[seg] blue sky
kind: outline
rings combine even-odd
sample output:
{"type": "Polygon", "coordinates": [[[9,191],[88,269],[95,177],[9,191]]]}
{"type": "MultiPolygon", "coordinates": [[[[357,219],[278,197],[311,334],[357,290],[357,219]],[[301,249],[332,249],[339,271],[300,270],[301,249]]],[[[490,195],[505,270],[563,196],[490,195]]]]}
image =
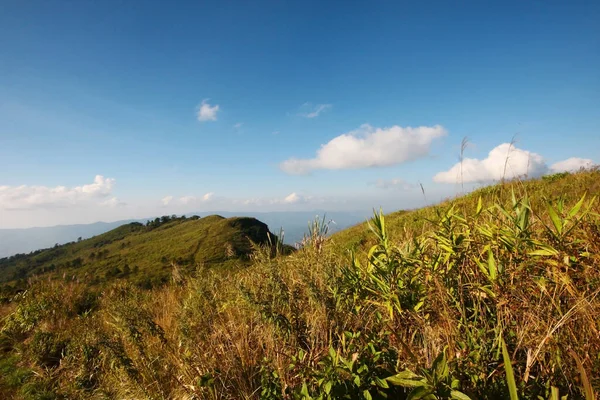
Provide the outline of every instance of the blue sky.
{"type": "Polygon", "coordinates": [[[106,220],[202,210],[254,210],[361,209],[382,206],[387,210],[419,206],[425,202],[417,183],[424,185],[430,202],[458,193],[456,168],[462,137],[470,138],[462,178],[469,188],[497,180],[500,154],[510,154],[512,175],[539,175],[600,162],[600,3],[592,1],[332,2],[241,1],[237,2],[120,2],[8,1],[0,5],[0,227],[20,227],[106,220]],[[517,143],[510,148],[498,147],[517,134],[517,143]],[[198,118],[202,102],[208,107],[204,118],[198,118]]]}

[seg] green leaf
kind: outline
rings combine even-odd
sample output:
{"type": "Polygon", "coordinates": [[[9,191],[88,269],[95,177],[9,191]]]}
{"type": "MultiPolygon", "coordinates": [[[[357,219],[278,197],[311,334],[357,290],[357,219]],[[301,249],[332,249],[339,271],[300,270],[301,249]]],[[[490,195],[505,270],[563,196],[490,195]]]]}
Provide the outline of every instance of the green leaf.
{"type": "Polygon", "coordinates": [[[543,246],[543,247],[537,250],[528,253],[529,255],[536,256],[555,256],[559,254],[559,252],[553,248],[549,246],[543,246]]]}
{"type": "Polygon", "coordinates": [[[424,301],[423,300],[421,301],[414,306],[413,309],[415,312],[419,311],[420,308],[424,305],[424,301]]]}
{"type": "Polygon", "coordinates": [[[375,380],[376,385],[382,388],[389,388],[388,382],[384,380],[377,377],[374,377],[374,382],[375,380]]]}
{"type": "Polygon", "coordinates": [[[492,298],[496,298],[496,294],[489,288],[491,287],[485,286],[479,286],[478,288],[492,298]]]}
{"type": "Polygon", "coordinates": [[[303,383],[300,393],[301,396],[305,399],[311,399],[311,397],[309,394],[308,389],[306,383],[303,383]]]}
{"type": "Polygon", "coordinates": [[[483,274],[489,279],[490,279],[489,273],[488,270],[479,260],[475,259],[474,260],[480,269],[483,274]]]}
{"type": "Polygon", "coordinates": [[[451,399],[462,400],[471,400],[471,398],[465,394],[457,390],[452,390],[450,394],[451,399]]]}
{"type": "Polygon", "coordinates": [[[368,390],[364,390],[363,393],[364,398],[367,400],[372,400],[372,397],[369,391],[368,390]]]}
{"type": "Polygon", "coordinates": [[[427,383],[425,379],[409,370],[405,370],[393,376],[387,377],[386,380],[389,383],[396,386],[409,387],[418,387],[425,386],[427,383]]]}
{"type": "Polygon", "coordinates": [[[510,398],[512,400],[518,400],[517,387],[511,362],[510,356],[507,349],[506,344],[503,338],[500,338],[501,342],[503,359],[505,368],[507,384],[509,388],[510,398]]]}
{"type": "Polygon", "coordinates": [[[324,390],[326,394],[329,394],[331,390],[332,386],[332,382],[331,381],[327,381],[324,386],[324,390]]]}
{"type": "Polygon", "coordinates": [[[585,192],[583,195],[576,205],[569,211],[568,216],[569,219],[574,217],[579,211],[582,206],[586,196],[585,192]]]}
{"type": "Polygon", "coordinates": [[[422,386],[424,387],[419,387],[415,389],[411,392],[407,398],[407,400],[415,400],[428,398],[432,393],[431,387],[422,386]]]}
{"type": "Polygon", "coordinates": [[[333,347],[330,347],[328,351],[330,357],[334,362],[334,364],[337,359],[337,353],[333,347]]]}
{"type": "Polygon", "coordinates": [[[554,226],[559,236],[562,235],[563,227],[562,221],[560,217],[557,214],[553,207],[549,204],[548,203],[547,209],[548,207],[548,212],[554,226]]]}
{"type": "Polygon", "coordinates": [[[482,200],[481,196],[479,196],[476,211],[475,216],[479,216],[482,210],[482,200]]]}
{"type": "Polygon", "coordinates": [[[497,278],[497,268],[495,260],[492,252],[491,249],[488,249],[488,264],[489,276],[492,281],[495,281],[497,278]]]}
{"type": "Polygon", "coordinates": [[[434,378],[436,381],[440,381],[444,379],[448,376],[449,372],[446,357],[446,348],[444,348],[440,354],[436,358],[433,363],[432,367],[434,371],[434,378]]]}

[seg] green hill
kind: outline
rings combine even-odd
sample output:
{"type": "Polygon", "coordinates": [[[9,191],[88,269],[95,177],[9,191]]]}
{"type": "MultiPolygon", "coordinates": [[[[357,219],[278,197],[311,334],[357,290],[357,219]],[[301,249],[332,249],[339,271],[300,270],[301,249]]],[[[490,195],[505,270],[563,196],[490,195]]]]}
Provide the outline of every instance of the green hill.
{"type": "Polygon", "coordinates": [[[118,278],[126,278],[146,288],[163,283],[170,278],[174,262],[181,270],[193,271],[198,265],[227,267],[248,263],[252,247],[251,242],[261,245],[268,242],[268,226],[253,218],[224,218],[217,215],[201,218],[179,218],[165,217],[151,221],[146,225],[139,223],[127,224],[92,238],[33,252],[0,259],[0,283],[23,286],[25,279],[35,276],[46,275],[56,277],[63,276],[91,283],[99,283],[118,278]]]}
{"type": "MultiPolygon", "coordinates": [[[[585,193],[591,196],[600,196],[600,170],[579,172],[575,174],[567,173],[560,173],[543,177],[538,179],[510,182],[481,188],[466,195],[444,201],[438,204],[414,210],[402,210],[386,215],[386,223],[393,241],[402,241],[410,238],[415,234],[437,229],[437,221],[442,213],[451,205],[463,213],[468,213],[475,208],[480,197],[485,204],[497,203],[509,206],[514,193],[518,196],[528,195],[531,202],[532,207],[539,210],[544,207],[546,202],[556,202],[560,200],[567,203],[575,202],[585,193]]],[[[372,236],[371,231],[366,223],[361,223],[333,235],[332,240],[336,250],[367,248],[374,244],[376,239],[372,236]]]]}
{"type": "Polygon", "coordinates": [[[26,289],[0,303],[0,398],[13,399],[341,399],[595,399],[600,387],[600,206],[596,196],[600,191],[600,171],[596,170],[499,184],[429,207],[386,215],[378,214],[369,222],[325,238],[326,226],[316,222],[302,249],[285,255],[269,246],[256,248],[248,261],[248,241],[239,238],[265,228],[255,220],[210,218],[194,221],[159,221],[148,226],[127,225],[103,236],[57,248],[6,261],[5,271],[26,268],[25,274],[33,274],[52,260],[64,260],[50,278],[21,281],[26,289]],[[147,289],[129,279],[107,276],[112,264],[139,265],[139,274],[168,273],[169,257],[195,274],[147,289]],[[93,269],[105,274],[106,284],[93,286],[93,269]],[[247,268],[211,268],[218,265],[243,265],[247,268]],[[72,257],[85,257],[79,267],[72,257]]]}

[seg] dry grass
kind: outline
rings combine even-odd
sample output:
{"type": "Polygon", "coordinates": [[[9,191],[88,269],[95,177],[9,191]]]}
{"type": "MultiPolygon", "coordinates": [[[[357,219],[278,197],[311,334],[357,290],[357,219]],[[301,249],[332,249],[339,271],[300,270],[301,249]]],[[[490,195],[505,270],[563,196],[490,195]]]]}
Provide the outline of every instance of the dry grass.
{"type": "Polygon", "coordinates": [[[251,267],[217,272],[200,266],[193,276],[176,273],[171,284],[147,292],[125,282],[116,283],[97,294],[81,282],[39,281],[4,311],[7,316],[1,321],[2,365],[9,373],[1,378],[0,391],[6,398],[91,398],[214,399],[405,398],[419,394],[432,398],[509,398],[511,391],[523,398],[591,398],[600,386],[600,207],[590,194],[575,208],[584,191],[597,185],[598,171],[565,177],[511,184],[489,189],[428,209],[385,218],[375,214],[361,248],[354,240],[355,253],[338,251],[341,241],[362,227],[324,241],[320,224],[301,250],[288,256],[274,255],[272,249],[256,249],[251,267]],[[55,355],[59,344],[64,346],[55,365],[39,363],[55,355]],[[507,378],[508,364],[513,367],[514,385],[507,378]],[[555,199],[565,187],[563,206],[555,199]]]}

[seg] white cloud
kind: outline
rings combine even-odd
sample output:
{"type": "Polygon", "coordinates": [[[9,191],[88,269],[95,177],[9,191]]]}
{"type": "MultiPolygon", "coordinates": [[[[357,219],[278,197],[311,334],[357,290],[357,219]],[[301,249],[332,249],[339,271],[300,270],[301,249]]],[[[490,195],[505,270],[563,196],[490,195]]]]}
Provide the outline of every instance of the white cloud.
{"type": "Polygon", "coordinates": [[[233,125],[234,130],[235,129],[240,129],[243,125],[243,123],[239,122],[233,125]]]}
{"type": "Polygon", "coordinates": [[[307,196],[293,192],[288,195],[284,197],[259,198],[237,199],[232,199],[231,202],[233,204],[237,204],[257,206],[277,206],[288,205],[307,204],[309,203],[316,204],[322,203],[327,199],[323,198],[319,198],[311,196],[307,196]]]}
{"type": "Polygon", "coordinates": [[[179,204],[186,205],[192,204],[196,203],[207,202],[213,199],[214,198],[214,194],[213,192],[209,192],[200,197],[192,196],[184,196],[179,198],[178,200],[179,204]]]}
{"type": "Polygon", "coordinates": [[[324,169],[334,170],[389,166],[414,160],[425,156],[429,153],[432,142],[436,139],[446,135],[446,130],[440,125],[429,127],[406,127],[394,126],[387,128],[375,128],[365,123],[357,130],[337,136],[319,149],[315,157],[311,159],[302,159],[290,158],[279,165],[284,172],[291,174],[306,174],[313,170],[324,169]]]}
{"type": "Polygon", "coordinates": [[[167,196],[162,199],[161,200],[162,204],[165,206],[169,205],[173,199],[175,197],[171,196],[167,196]]]}
{"type": "Polygon", "coordinates": [[[417,185],[409,183],[402,179],[396,178],[394,179],[385,180],[383,179],[379,179],[373,183],[377,188],[384,189],[391,189],[406,190],[413,189],[417,185]]]}
{"type": "Polygon", "coordinates": [[[214,197],[214,193],[212,192],[210,192],[203,195],[202,200],[205,201],[209,201],[214,197]]]}
{"type": "Polygon", "coordinates": [[[197,197],[193,196],[184,196],[179,199],[179,201],[180,203],[186,205],[194,202],[197,201],[197,197]]]}
{"type": "Polygon", "coordinates": [[[81,205],[87,203],[94,203],[106,205],[110,205],[115,202],[118,204],[118,200],[114,199],[105,200],[110,197],[115,180],[111,178],[106,178],[101,175],[96,175],[93,183],[85,185],[68,188],[64,186],[49,187],[43,186],[29,186],[25,185],[17,186],[0,186],[0,208],[7,209],[28,209],[61,207],[81,205]]]}
{"type": "Polygon", "coordinates": [[[202,122],[209,121],[217,121],[217,113],[219,110],[219,105],[211,106],[208,102],[209,99],[204,99],[201,103],[198,108],[197,117],[198,121],[202,122]]]}
{"type": "Polygon", "coordinates": [[[571,158],[554,164],[548,167],[543,157],[539,154],[516,148],[513,144],[504,143],[491,150],[486,158],[481,160],[470,158],[465,158],[462,163],[458,163],[446,171],[438,173],[433,178],[435,182],[452,183],[462,182],[466,183],[498,181],[504,179],[511,179],[521,177],[538,177],[551,172],[574,171],[583,167],[590,168],[593,164],[592,160],[576,158],[571,158]]]}
{"type": "Polygon", "coordinates": [[[303,198],[299,195],[297,193],[293,192],[284,198],[282,202],[286,204],[292,204],[297,203],[303,200],[303,198]]]}
{"type": "Polygon", "coordinates": [[[550,166],[550,170],[555,173],[560,172],[575,172],[581,169],[588,169],[594,167],[594,162],[590,159],[584,159],[575,157],[571,157],[571,158],[555,163],[550,166]]]}
{"type": "Polygon", "coordinates": [[[333,106],[330,104],[321,104],[311,105],[313,104],[308,102],[303,104],[301,108],[302,112],[299,115],[306,118],[314,118],[319,116],[323,112],[331,108],[333,106]]]}

